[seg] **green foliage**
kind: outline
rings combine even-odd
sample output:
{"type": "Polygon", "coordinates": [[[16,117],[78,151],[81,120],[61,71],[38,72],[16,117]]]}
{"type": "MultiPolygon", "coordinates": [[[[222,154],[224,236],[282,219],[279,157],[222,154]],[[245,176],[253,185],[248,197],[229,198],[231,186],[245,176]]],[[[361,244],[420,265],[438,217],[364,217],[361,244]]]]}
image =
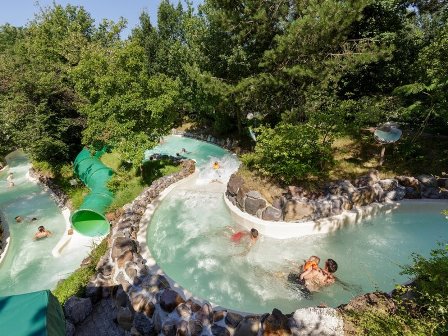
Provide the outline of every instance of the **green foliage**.
{"type": "Polygon", "coordinates": [[[163,176],[169,175],[180,170],[180,166],[174,164],[168,160],[162,160],[146,161],[138,168],[134,168],[121,159],[120,158],[117,152],[113,152],[105,155],[100,159],[106,164],[106,162],[110,163],[109,167],[114,167],[115,173],[107,185],[114,193],[114,199],[108,210],[113,211],[132,201],[142,192],[145,187],[149,185],[155,180],[163,176]]]}
{"type": "Polygon", "coordinates": [[[324,143],[320,142],[318,133],[312,126],[305,124],[294,125],[288,124],[280,124],[273,128],[261,127],[257,129],[257,142],[253,153],[245,154],[242,158],[244,163],[250,168],[255,168],[266,175],[275,177],[287,183],[297,181],[311,175],[320,175],[326,172],[331,162],[331,147],[329,143],[324,143]]]}
{"type": "Polygon", "coordinates": [[[88,264],[80,267],[67,278],[60,282],[58,284],[55,290],[53,290],[53,293],[61,304],[62,305],[73,295],[80,297],[84,297],[85,293],[85,288],[88,283],[90,279],[96,272],[95,268],[100,259],[106,252],[108,247],[107,244],[107,239],[105,239],[98,245],[93,247],[89,255],[89,259],[90,259],[88,264]]]}
{"type": "Polygon", "coordinates": [[[80,149],[80,134],[82,127],[82,121],[76,107],[78,96],[68,78],[67,74],[69,69],[77,64],[81,50],[88,43],[93,25],[93,21],[84,9],[68,5],[64,8],[58,4],[53,7],[45,9],[30,23],[26,29],[10,33],[10,29],[3,28],[3,33],[8,32],[8,48],[0,54],[0,78],[4,78],[0,87],[0,123],[5,126],[2,130],[14,144],[23,148],[37,161],[45,161],[54,165],[68,161],[80,149]]]}
{"type": "Polygon", "coordinates": [[[355,326],[355,335],[382,336],[386,335],[405,336],[427,336],[429,329],[426,321],[413,319],[409,316],[397,314],[392,314],[382,311],[368,310],[366,311],[352,311],[344,317],[351,321],[355,326]]]}
{"type": "Polygon", "coordinates": [[[93,44],[83,53],[79,64],[71,73],[76,88],[86,100],[86,104],[81,105],[81,112],[85,116],[87,124],[83,132],[83,142],[91,146],[95,149],[99,149],[106,145],[110,146],[120,153],[124,160],[138,166],[142,159],[145,150],[155,145],[157,140],[171,128],[176,116],[175,106],[179,92],[179,83],[162,74],[150,75],[143,48],[133,41],[116,43],[112,49],[93,44]]]}
{"type": "Polygon", "coordinates": [[[417,279],[413,288],[417,294],[417,303],[420,308],[420,313],[423,318],[428,319],[434,328],[431,334],[446,334],[448,331],[448,245],[443,246],[432,251],[430,257],[426,258],[417,254],[413,254],[413,264],[404,268],[403,273],[417,279]]]}

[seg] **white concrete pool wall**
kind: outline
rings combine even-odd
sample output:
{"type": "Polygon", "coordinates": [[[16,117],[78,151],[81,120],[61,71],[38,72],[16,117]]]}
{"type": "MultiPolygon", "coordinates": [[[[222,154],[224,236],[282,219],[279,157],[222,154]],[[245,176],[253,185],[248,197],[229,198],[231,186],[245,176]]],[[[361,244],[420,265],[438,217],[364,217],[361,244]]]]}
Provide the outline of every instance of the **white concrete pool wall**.
{"type": "Polygon", "coordinates": [[[296,222],[266,221],[242,211],[236,206],[232,204],[225,194],[223,195],[224,201],[232,215],[233,219],[248,230],[255,227],[262,235],[278,239],[285,239],[310,235],[330,233],[340,229],[346,226],[355,225],[364,220],[368,219],[381,213],[387,213],[398,207],[399,203],[394,202],[384,203],[373,203],[369,205],[351,210],[346,210],[340,214],[333,216],[312,221],[296,222]]]}

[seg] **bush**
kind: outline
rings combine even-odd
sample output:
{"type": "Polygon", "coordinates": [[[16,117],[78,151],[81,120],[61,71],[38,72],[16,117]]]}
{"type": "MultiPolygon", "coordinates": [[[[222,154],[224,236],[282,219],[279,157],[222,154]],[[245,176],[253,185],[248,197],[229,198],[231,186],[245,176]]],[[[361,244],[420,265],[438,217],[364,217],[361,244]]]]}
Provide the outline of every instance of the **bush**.
{"type": "Polygon", "coordinates": [[[89,255],[90,261],[88,265],[80,267],[67,278],[58,283],[56,288],[53,293],[61,304],[62,306],[71,296],[75,295],[79,297],[83,297],[85,293],[85,288],[89,281],[91,277],[95,274],[96,270],[96,266],[101,258],[106,252],[108,247],[107,244],[107,239],[103,239],[101,243],[93,248],[89,255]]]}
{"type": "Polygon", "coordinates": [[[332,161],[331,148],[330,143],[320,143],[318,131],[306,124],[297,125],[285,124],[280,124],[273,128],[261,127],[256,129],[257,134],[257,141],[254,152],[243,155],[242,160],[249,168],[255,168],[265,175],[271,176],[288,183],[300,180],[311,175],[320,175],[328,170],[329,165],[332,161]]]}
{"type": "Polygon", "coordinates": [[[429,334],[444,335],[448,334],[448,245],[432,251],[430,257],[426,258],[417,254],[413,254],[413,264],[404,268],[403,273],[411,276],[416,279],[415,283],[411,289],[417,293],[417,303],[420,308],[421,318],[428,320],[433,327],[429,334]]]}

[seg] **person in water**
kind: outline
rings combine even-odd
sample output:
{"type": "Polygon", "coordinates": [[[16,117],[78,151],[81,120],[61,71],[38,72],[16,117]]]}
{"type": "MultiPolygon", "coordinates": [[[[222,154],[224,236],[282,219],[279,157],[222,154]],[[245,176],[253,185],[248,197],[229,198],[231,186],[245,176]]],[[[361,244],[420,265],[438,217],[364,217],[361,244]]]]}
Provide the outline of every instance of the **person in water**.
{"type": "Polygon", "coordinates": [[[314,270],[318,270],[319,268],[318,264],[320,263],[320,258],[316,256],[312,256],[305,261],[305,263],[302,268],[302,271],[299,276],[299,279],[302,280],[309,274],[314,270]]]}
{"type": "Polygon", "coordinates": [[[244,241],[248,240],[248,242],[245,253],[248,253],[251,247],[255,244],[258,239],[259,235],[258,231],[254,228],[253,228],[249,231],[235,231],[231,226],[227,226],[227,227],[232,233],[231,237],[230,235],[230,240],[235,243],[240,244],[244,239],[244,241]]]}
{"type": "Polygon", "coordinates": [[[324,287],[329,286],[335,283],[336,279],[334,275],[338,268],[337,263],[332,259],[326,259],[324,269],[319,269],[313,270],[303,277],[305,284],[306,288],[311,292],[315,292],[320,290],[320,288],[324,287]]]}
{"type": "Polygon", "coordinates": [[[17,223],[21,223],[23,220],[24,219],[20,216],[16,216],[15,219],[15,220],[17,223]]]}
{"type": "Polygon", "coordinates": [[[222,177],[221,176],[219,172],[220,166],[219,162],[217,161],[215,161],[212,166],[212,167],[216,173],[217,175],[219,177],[212,180],[211,181],[210,183],[216,182],[223,183],[217,179],[222,177]]]}
{"type": "Polygon", "coordinates": [[[52,232],[48,230],[46,230],[44,226],[39,226],[38,228],[38,232],[35,233],[34,238],[36,240],[48,237],[52,235],[52,232]]]}

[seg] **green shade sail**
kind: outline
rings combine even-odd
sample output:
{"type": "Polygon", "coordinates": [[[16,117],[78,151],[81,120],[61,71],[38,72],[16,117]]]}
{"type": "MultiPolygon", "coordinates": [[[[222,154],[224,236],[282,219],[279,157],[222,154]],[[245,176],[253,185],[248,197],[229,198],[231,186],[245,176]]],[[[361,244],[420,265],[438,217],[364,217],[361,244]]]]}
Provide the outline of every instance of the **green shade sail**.
{"type": "Polygon", "coordinates": [[[49,290],[45,290],[26,294],[10,296],[0,297],[0,335],[27,336],[65,336],[65,319],[62,308],[57,300],[49,290]]]}
{"type": "Polygon", "coordinates": [[[108,234],[110,225],[104,215],[105,212],[113,200],[113,193],[107,188],[107,184],[114,172],[102,163],[99,158],[105,151],[97,152],[96,156],[92,156],[87,148],[84,148],[77,156],[74,162],[74,172],[91,191],[85,198],[79,209],[74,212],[71,217],[71,222],[74,229],[81,234],[93,237],[108,234]]]}

